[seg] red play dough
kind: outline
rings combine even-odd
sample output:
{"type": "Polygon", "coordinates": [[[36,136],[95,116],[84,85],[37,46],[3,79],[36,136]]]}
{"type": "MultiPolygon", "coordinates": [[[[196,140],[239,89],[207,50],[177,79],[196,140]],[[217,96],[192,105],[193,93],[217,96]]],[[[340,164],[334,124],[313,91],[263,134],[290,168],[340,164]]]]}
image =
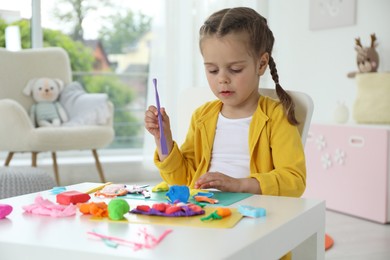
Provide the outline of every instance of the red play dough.
{"type": "Polygon", "coordinates": [[[56,198],[57,203],[64,205],[75,204],[79,203],[83,203],[87,202],[90,198],[90,194],[89,196],[88,194],[76,191],[65,191],[67,192],[63,192],[57,195],[56,198]]]}

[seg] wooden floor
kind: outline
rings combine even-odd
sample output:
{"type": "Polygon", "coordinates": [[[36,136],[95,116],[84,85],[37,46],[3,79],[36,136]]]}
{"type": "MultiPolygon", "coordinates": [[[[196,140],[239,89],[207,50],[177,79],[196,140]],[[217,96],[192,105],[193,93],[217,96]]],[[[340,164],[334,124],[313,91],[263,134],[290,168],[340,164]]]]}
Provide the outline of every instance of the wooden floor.
{"type": "Polygon", "coordinates": [[[326,215],[326,233],[330,235],[334,240],[334,246],[325,252],[325,260],[331,260],[390,260],[390,224],[382,224],[347,215],[333,211],[327,210],[326,215]]]}

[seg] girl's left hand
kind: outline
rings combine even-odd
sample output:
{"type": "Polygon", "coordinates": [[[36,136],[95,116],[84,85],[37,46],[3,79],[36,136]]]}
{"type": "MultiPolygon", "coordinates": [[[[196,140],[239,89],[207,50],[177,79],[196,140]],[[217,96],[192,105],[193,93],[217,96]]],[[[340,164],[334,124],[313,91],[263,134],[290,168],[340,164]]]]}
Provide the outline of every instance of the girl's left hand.
{"type": "Polygon", "coordinates": [[[226,192],[240,192],[241,188],[241,179],[238,179],[231,177],[219,172],[207,172],[198,179],[195,184],[195,189],[207,189],[211,188],[226,192]]]}

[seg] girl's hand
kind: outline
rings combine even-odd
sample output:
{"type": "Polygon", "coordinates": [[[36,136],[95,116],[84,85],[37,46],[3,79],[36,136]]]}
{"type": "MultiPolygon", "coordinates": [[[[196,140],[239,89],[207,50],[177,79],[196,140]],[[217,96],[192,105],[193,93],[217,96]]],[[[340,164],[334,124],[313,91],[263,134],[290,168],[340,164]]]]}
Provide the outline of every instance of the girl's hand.
{"type": "Polygon", "coordinates": [[[207,172],[198,179],[195,184],[195,189],[207,189],[212,188],[217,189],[221,191],[228,192],[241,192],[246,193],[261,194],[261,191],[259,183],[256,178],[235,178],[231,177],[219,172],[207,172]]]}
{"type": "MultiPolygon", "coordinates": [[[[145,113],[144,124],[145,124],[145,128],[148,132],[154,136],[159,155],[160,161],[163,161],[168,155],[163,155],[161,152],[160,137],[160,133],[158,121],[158,115],[157,108],[154,106],[149,106],[145,113]]],[[[173,145],[172,135],[170,127],[170,122],[169,117],[166,112],[164,108],[161,108],[160,112],[161,112],[163,124],[164,132],[167,143],[168,150],[168,154],[169,154],[172,149],[173,145]]]]}
{"type": "Polygon", "coordinates": [[[145,125],[145,129],[156,138],[160,139],[159,132],[158,117],[157,108],[154,106],[149,106],[145,113],[144,123],[145,125]]]}
{"type": "Polygon", "coordinates": [[[219,172],[207,172],[198,179],[195,184],[195,189],[207,189],[212,188],[227,192],[239,192],[241,183],[240,184],[240,179],[238,179],[231,177],[219,172]]]}

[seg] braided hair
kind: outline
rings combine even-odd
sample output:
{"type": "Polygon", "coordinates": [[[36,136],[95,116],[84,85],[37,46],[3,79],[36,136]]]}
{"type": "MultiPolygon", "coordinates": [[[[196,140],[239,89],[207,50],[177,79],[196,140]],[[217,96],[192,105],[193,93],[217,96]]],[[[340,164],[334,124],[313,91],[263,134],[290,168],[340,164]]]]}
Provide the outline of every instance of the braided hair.
{"type": "Polygon", "coordinates": [[[272,32],[268,26],[267,20],[253,9],[246,7],[239,7],[235,8],[227,8],[216,12],[209,17],[200,28],[200,43],[205,36],[215,35],[218,37],[223,37],[229,33],[246,31],[248,33],[249,39],[249,47],[253,57],[258,57],[258,54],[268,53],[269,57],[268,66],[269,64],[270,73],[275,84],[276,93],[283,107],[288,120],[290,124],[295,125],[299,124],[295,116],[295,105],[289,94],[282,88],[279,82],[279,78],[275,62],[272,56],[272,51],[274,43],[274,37],[272,32]]]}

